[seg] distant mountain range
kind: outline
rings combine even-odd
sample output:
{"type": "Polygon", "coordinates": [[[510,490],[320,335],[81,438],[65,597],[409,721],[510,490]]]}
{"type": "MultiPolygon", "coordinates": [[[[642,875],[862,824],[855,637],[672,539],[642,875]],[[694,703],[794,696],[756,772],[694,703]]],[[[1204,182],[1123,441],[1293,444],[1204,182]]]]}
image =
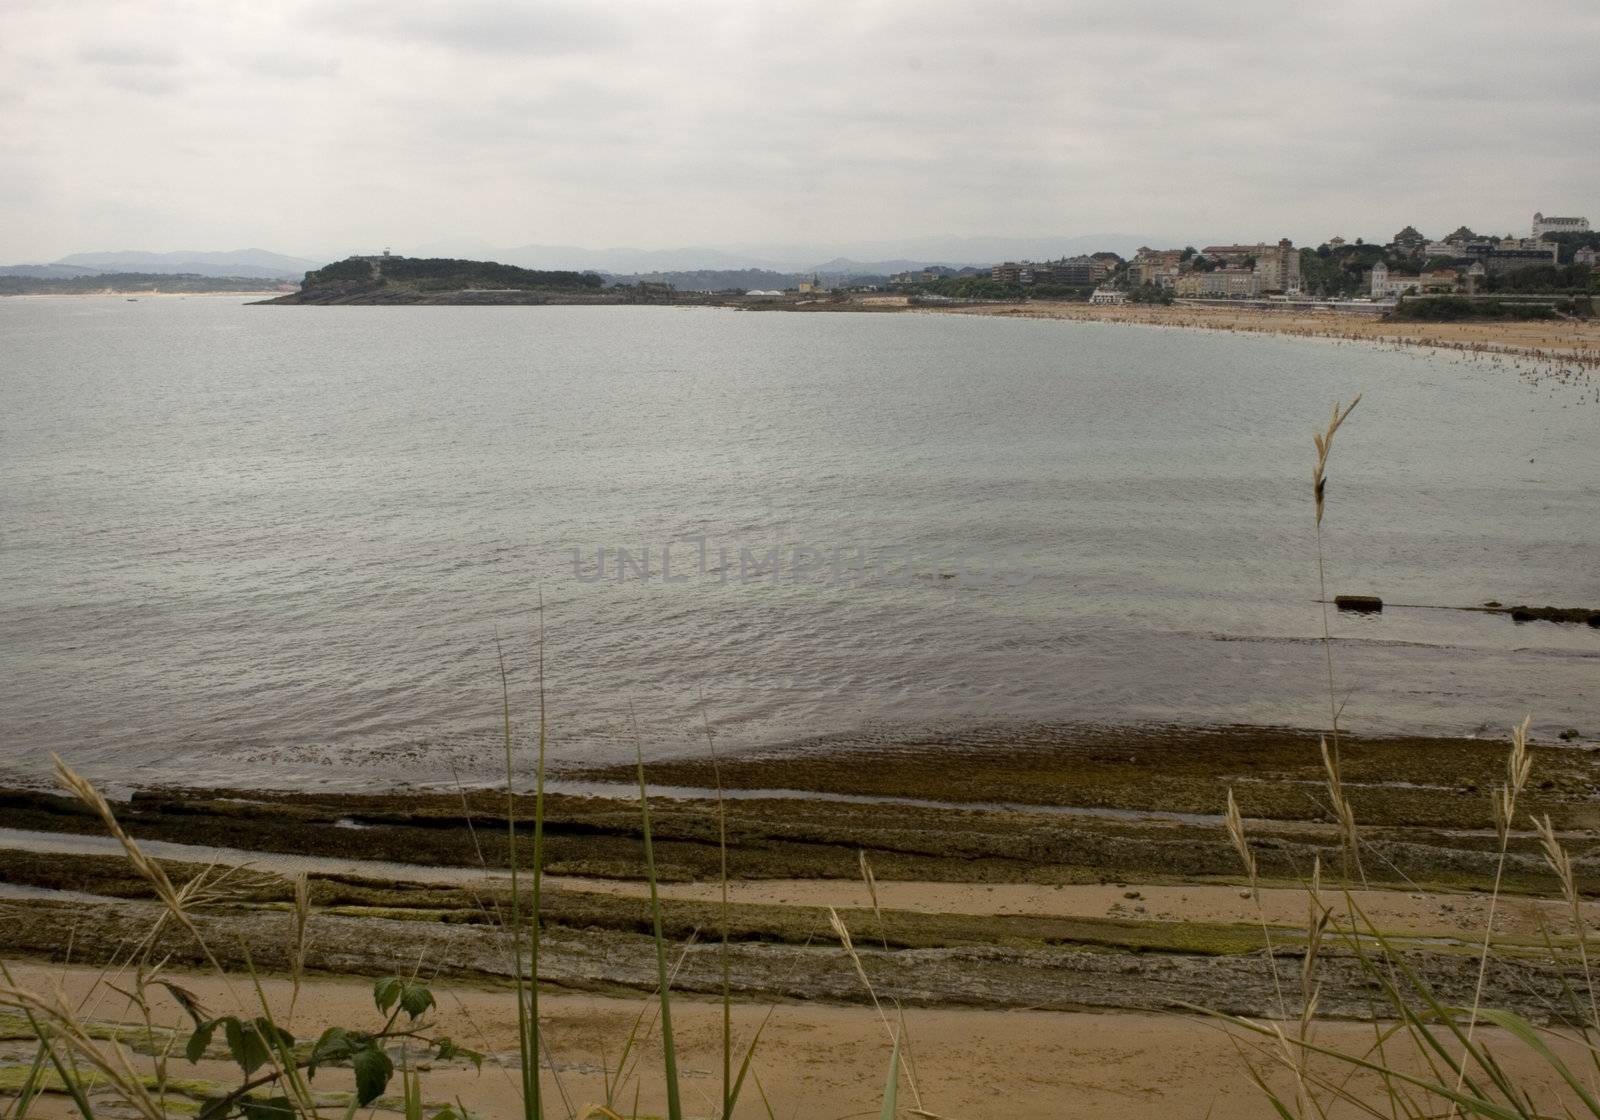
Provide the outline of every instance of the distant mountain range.
{"type": "MultiPolygon", "coordinates": [[[[439,256],[488,261],[541,270],[590,270],[622,278],[696,272],[765,272],[790,276],[816,273],[829,281],[860,276],[880,276],[937,265],[955,268],[989,265],[1002,260],[1042,260],[1106,250],[1130,257],[1140,245],[1170,242],[1129,234],[1025,238],[979,237],[929,237],[844,244],[794,245],[747,245],[725,248],[697,246],[670,249],[606,248],[532,244],[506,248],[464,239],[395,248],[397,253],[420,257],[439,256]]],[[[128,250],[73,253],[49,263],[0,266],[0,275],[61,279],[104,273],[183,274],[294,281],[334,259],[300,258],[255,248],[220,252],[188,250],[157,252],[128,250]]]]}
{"type": "Polygon", "coordinates": [[[7,276],[40,279],[63,280],[84,276],[101,274],[102,270],[75,266],[52,264],[22,264],[14,265],[0,266],[0,276],[7,276]]]}
{"type": "Polygon", "coordinates": [[[1026,238],[973,237],[969,238],[933,237],[839,245],[752,245],[724,248],[702,246],[655,250],[621,247],[595,250],[576,246],[535,244],[499,248],[480,241],[439,241],[404,251],[421,256],[451,256],[490,260],[536,269],[587,269],[615,275],[643,275],[672,272],[760,270],[786,274],[881,275],[934,265],[954,267],[985,266],[1007,259],[1042,260],[1106,250],[1128,257],[1152,239],[1140,235],[1111,233],[1085,236],[1026,238]]]}
{"type": "Polygon", "coordinates": [[[189,274],[212,277],[240,277],[283,280],[300,280],[306,271],[321,267],[326,261],[293,257],[260,249],[242,249],[222,252],[182,251],[160,253],[143,251],[88,252],[71,254],[51,263],[53,267],[66,266],[81,268],[89,272],[119,272],[157,274],[189,274]]]}

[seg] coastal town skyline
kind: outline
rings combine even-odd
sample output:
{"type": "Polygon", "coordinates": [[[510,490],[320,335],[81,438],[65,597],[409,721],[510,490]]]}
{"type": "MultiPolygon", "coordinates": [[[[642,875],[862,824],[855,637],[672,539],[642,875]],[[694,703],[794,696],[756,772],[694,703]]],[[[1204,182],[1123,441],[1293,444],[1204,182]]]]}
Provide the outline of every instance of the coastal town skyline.
{"type": "MultiPolygon", "coordinates": [[[[836,266],[893,265],[892,271],[936,266],[1014,268],[1031,263],[1114,255],[1129,261],[1150,251],[1204,253],[1205,248],[1263,246],[1278,241],[1296,245],[1294,237],[1267,237],[1257,228],[1235,239],[1147,237],[1118,233],[1069,236],[938,238],[821,247],[808,251],[802,246],[687,246],[648,248],[526,245],[497,248],[491,245],[431,240],[416,248],[404,247],[396,255],[496,260],[527,267],[588,269],[606,274],[691,269],[718,270],[766,268],[804,272],[836,266]]],[[[238,275],[263,274],[260,265],[308,269],[358,252],[290,255],[263,249],[174,248],[101,248],[25,261],[0,261],[0,267],[59,264],[85,271],[142,271],[160,273],[194,269],[208,275],[225,275],[228,262],[247,265],[238,275]]],[[[1510,248],[1533,248],[1545,234],[1592,232],[1586,207],[1581,214],[1559,215],[1536,210],[1530,219],[1501,233],[1495,225],[1475,228],[1464,222],[1450,232],[1423,233],[1411,222],[1390,237],[1334,234],[1298,243],[1301,248],[1340,248],[1347,245],[1393,246],[1398,242],[1429,257],[1469,242],[1507,242],[1510,248]]]]}

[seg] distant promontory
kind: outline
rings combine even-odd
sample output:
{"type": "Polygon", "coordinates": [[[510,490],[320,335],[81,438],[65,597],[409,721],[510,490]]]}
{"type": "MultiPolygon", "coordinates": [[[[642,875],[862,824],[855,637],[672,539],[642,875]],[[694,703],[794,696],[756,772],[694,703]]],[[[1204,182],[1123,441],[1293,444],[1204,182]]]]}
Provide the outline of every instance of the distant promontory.
{"type": "Polygon", "coordinates": [[[627,293],[606,290],[604,278],[596,272],[532,270],[494,262],[446,258],[414,258],[384,254],[369,256],[354,256],[306,273],[300,290],[262,303],[334,305],[369,304],[515,304],[628,302],[627,293]]]}

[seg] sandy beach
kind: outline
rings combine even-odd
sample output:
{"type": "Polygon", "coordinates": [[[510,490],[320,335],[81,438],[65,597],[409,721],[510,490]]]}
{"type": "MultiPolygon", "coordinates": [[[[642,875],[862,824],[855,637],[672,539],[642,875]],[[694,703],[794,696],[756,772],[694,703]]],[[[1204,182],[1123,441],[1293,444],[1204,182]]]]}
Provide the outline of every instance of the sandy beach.
{"type": "MultiPolygon", "coordinates": [[[[940,1117],[1055,1120],[1065,1114],[1127,1120],[1209,1115],[1251,1120],[1275,1115],[1270,1104],[1246,1074],[1246,1059],[1257,1061],[1279,1092],[1289,1090],[1287,1077],[1257,1054],[1246,1038],[1213,1020],[1193,1015],[1095,1014],[948,1008],[904,1012],[916,1088],[903,1084],[902,1101],[940,1117]]],[[[873,1008],[784,1001],[773,1006],[752,1066],[761,1088],[751,1082],[734,1115],[764,1117],[763,1092],[779,1117],[828,1119],[876,1115],[890,1047],[883,1023],[873,1008]]],[[[424,1062],[423,1097],[436,1108],[459,1097],[481,1115],[498,1120],[521,1115],[517,1086],[515,1005],[507,990],[436,984],[438,1031],[489,1055],[480,1072],[464,1062],[424,1062]]],[[[543,1068],[543,1089],[560,1116],[606,1100],[604,1069],[615,1069],[622,1041],[649,1004],[644,998],[546,994],[540,1004],[552,1055],[543,1068]]],[[[721,1004],[682,998],[672,1008],[686,1115],[715,1116],[721,1076],[721,1004]]],[[[376,1026],[370,983],[317,976],[303,985],[290,1026],[299,1037],[314,1036],[327,1026],[376,1026]]],[[[96,970],[20,967],[13,972],[25,986],[61,990],[73,1003],[89,997],[84,1014],[101,1020],[135,1022],[126,1001],[102,988],[90,998],[96,970]]],[[[659,1038],[642,1042],[616,1096],[624,1113],[651,1116],[663,1109],[659,1038]]],[[[169,976],[216,1012],[229,1008],[240,992],[201,972],[169,976]]],[[[232,1083],[238,1072],[217,1053],[193,1065],[175,1056],[169,1076],[232,1083]]],[[[1355,1050],[1371,1043],[1370,1024],[1319,1024],[1317,1041],[1355,1050]]],[[[732,1027],[739,1056],[768,1011],[766,1005],[736,1005],[732,1027]]],[[[1509,1070],[1536,1073],[1539,1064],[1500,1032],[1485,1032],[1509,1070]]],[[[155,1021],[187,1035],[187,1021],[175,1001],[156,990],[155,1021]]],[[[269,979],[262,985],[276,1017],[286,1015],[291,988],[283,979],[269,979]]],[[[312,1084],[318,1092],[347,1091],[352,1077],[346,1068],[322,1071],[312,1084]]],[[[69,1116],[67,1102],[48,1098],[39,1115],[69,1116]]]]}
{"type": "Polygon", "coordinates": [[[931,313],[1118,323],[1189,329],[1290,335],[1344,341],[1356,341],[1430,347],[1476,355],[1514,355],[1551,363],[1566,362],[1589,370],[1600,364],[1600,320],[1435,323],[1393,321],[1376,316],[1293,310],[1264,310],[1247,307],[1183,305],[1092,305],[1081,302],[1030,301],[1026,302],[912,307],[904,296],[862,297],[861,308],[882,311],[909,310],[931,313]]]}

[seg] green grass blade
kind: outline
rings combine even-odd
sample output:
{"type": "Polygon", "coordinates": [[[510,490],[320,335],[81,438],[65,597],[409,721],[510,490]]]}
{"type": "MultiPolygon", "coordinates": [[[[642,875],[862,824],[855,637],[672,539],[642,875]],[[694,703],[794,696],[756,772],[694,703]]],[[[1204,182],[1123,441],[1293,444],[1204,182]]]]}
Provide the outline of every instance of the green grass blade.
{"type": "Polygon", "coordinates": [[[544,1120],[538,1072],[537,1021],[529,1015],[528,985],[524,978],[522,943],[523,931],[516,831],[516,815],[513,781],[513,739],[509,700],[509,690],[502,645],[496,635],[496,650],[501,685],[506,789],[506,823],[511,892],[512,924],[511,928],[523,1106],[524,1120],[544,1120]]]}
{"type": "MultiPolygon", "coordinates": [[[[539,760],[534,765],[533,788],[533,895],[528,936],[528,1022],[531,1028],[530,1048],[533,1052],[534,1101],[538,1102],[538,1116],[544,1115],[544,1099],[539,1081],[539,1045],[541,1038],[539,1027],[539,943],[544,935],[539,924],[542,908],[539,902],[539,892],[544,884],[544,759],[549,741],[549,729],[544,708],[544,592],[539,592],[539,760]]],[[[549,1069],[556,1069],[553,1060],[549,1069]]]]}
{"type": "MultiPolygon", "coordinates": [[[[729,941],[729,887],[726,807],[719,760],[705,707],[703,690],[699,696],[703,725],[713,769],[717,800],[720,897],[720,950],[722,1014],[721,1019],[723,1120],[730,1120],[737,1095],[732,1076],[731,957],[729,941]]],[[[748,1052],[744,1063],[747,1067],[750,1055],[748,1052]]]]}
{"type": "Polygon", "coordinates": [[[896,1031],[883,1097],[880,1120],[895,1120],[897,1109],[897,1098],[900,1069],[900,1033],[896,1031]]]}
{"type": "Polygon", "coordinates": [[[668,967],[661,918],[651,830],[649,805],[641,747],[636,738],[637,767],[640,793],[643,839],[652,920],[658,967],[661,1031],[664,1054],[668,1108],[668,1120],[683,1120],[679,1090],[677,1061],[671,1023],[668,967]]]}
{"type": "Polygon", "coordinates": [[[728,1094],[725,1111],[725,1117],[731,1117],[732,1112],[737,1103],[747,1076],[750,1072],[754,1056],[761,1037],[776,1008],[776,1003],[768,1008],[767,1012],[752,1038],[743,1058],[738,1072],[728,1094]]]}
{"type": "Polygon", "coordinates": [[[31,1104],[38,1091],[38,1087],[47,1055],[47,1048],[41,1039],[27,1076],[19,1092],[13,1120],[25,1120],[31,1104]]]}
{"type": "Polygon", "coordinates": [[[529,1020],[531,1031],[530,1048],[533,1058],[531,1079],[536,1107],[535,1120],[540,1120],[544,1114],[539,1072],[541,1041],[539,1012],[538,969],[542,937],[541,902],[547,744],[547,716],[545,686],[545,652],[544,607],[541,590],[539,601],[539,621],[537,659],[537,673],[539,716],[535,787],[531,906],[531,927],[529,935],[530,981],[528,992],[529,1020]]]}
{"type": "Polygon", "coordinates": [[[420,1082],[420,1075],[413,1069],[407,1068],[402,1070],[403,1103],[405,1120],[422,1120],[422,1104],[420,1082]]]}
{"type": "Polygon", "coordinates": [[[1545,1043],[1528,1021],[1509,1011],[1491,1008],[1479,1008],[1478,1016],[1504,1029],[1532,1050],[1553,1070],[1561,1077],[1581,1100],[1591,1116],[1600,1117],[1600,1104],[1569,1068],[1545,1043]]]}
{"type": "MultiPolygon", "coordinates": [[[[1304,1039],[1290,1036],[1287,1041],[1296,1048],[1331,1059],[1347,1066],[1390,1077],[1430,1095],[1458,1105],[1464,1115],[1484,1117],[1490,1120],[1527,1120],[1526,1113],[1494,1103],[1480,1096],[1472,1096],[1458,1092],[1442,1082],[1417,1077],[1367,1059],[1304,1039]]],[[[1266,1036],[1276,1041],[1281,1037],[1271,1029],[1241,1017],[1221,1014],[1187,1004],[1182,1005],[1219,1019],[1250,1033],[1266,1036]]]]}

